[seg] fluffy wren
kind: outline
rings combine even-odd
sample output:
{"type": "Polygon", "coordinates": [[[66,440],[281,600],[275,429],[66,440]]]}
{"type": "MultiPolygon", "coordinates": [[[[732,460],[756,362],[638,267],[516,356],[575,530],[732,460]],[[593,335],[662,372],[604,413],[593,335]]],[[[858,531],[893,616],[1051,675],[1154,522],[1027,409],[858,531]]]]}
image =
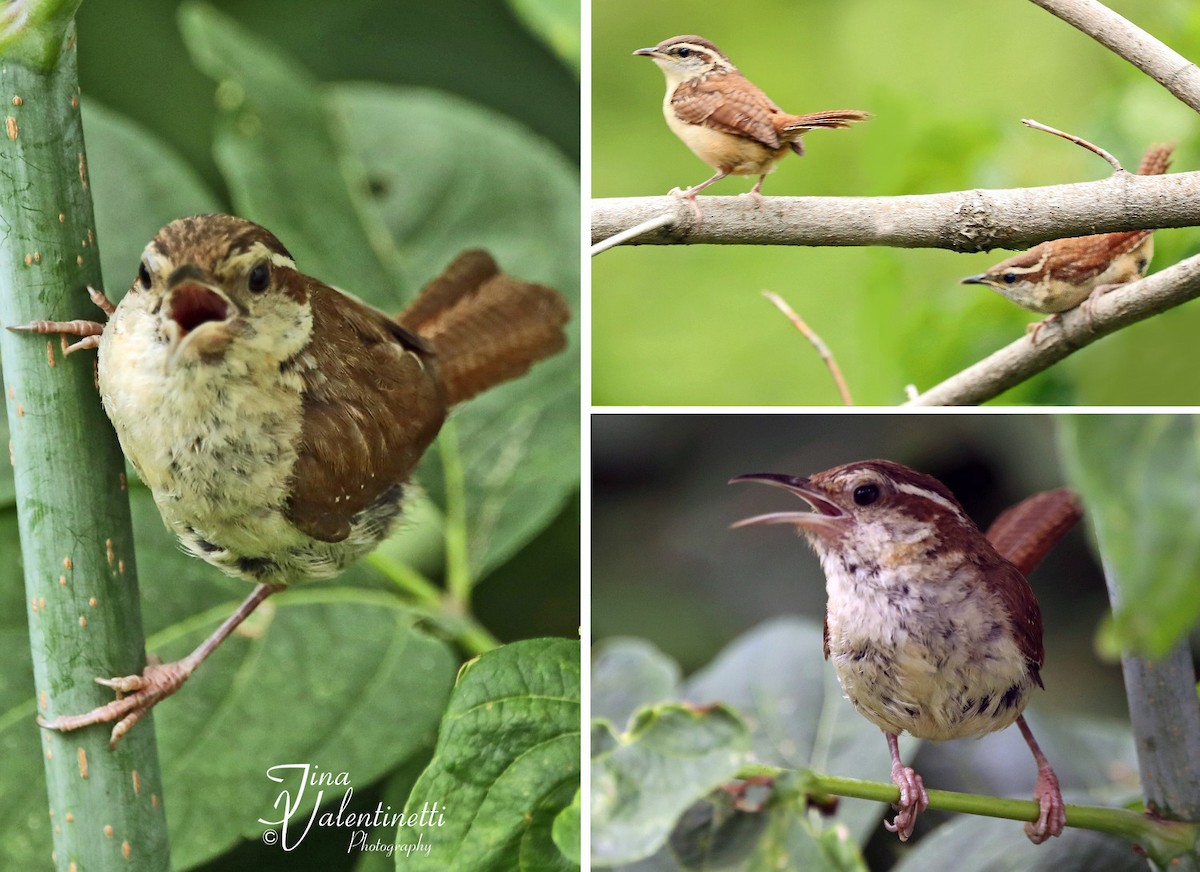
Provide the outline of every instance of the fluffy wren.
{"type": "Polygon", "coordinates": [[[109,316],[108,322],[37,322],[12,329],[84,335],[71,349],[97,347],[99,392],[126,455],[151,491],[164,521],[188,551],[234,576],[258,583],[253,593],[213,635],[182,661],[148,667],[141,675],[98,680],[126,696],[88,713],[44,722],[45,727],[66,730],[114,720],[113,744],[152,706],[173,692],[263,599],[290,583],[334,576],[393,532],[400,519],[408,479],[453,406],[522,372],[563,347],[568,306],[555,290],[504,275],[485,251],[465,251],[395,319],[300,271],[282,242],[258,224],[230,216],[206,215],[177,220],[163,228],[146,247],[133,285],[116,307],[95,290],[92,298],[109,316]]]}
{"type": "MultiPolygon", "coordinates": [[[[885,733],[892,760],[892,778],[901,790],[897,814],[886,826],[906,841],[928,800],[920,775],[901,762],[896,738],[904,731],[919,738],[941,740],[980,736],[1018,723],[1039,767],[1035,795],[1040,807],[1040,818],[1025,827],[1035,844],[1061,832],[1066,820],[1057,779],[1021,715],[1034,689],[1042,686],[1043,641],[1040,609],[1022,570],[1003,556],[966,514],[951,492],[936,479],[890,461],[870,460],[837,467],[807,478],[773,474],[741,475],[731,481],[755,481],[781,487],[804,499],[813,511],[779,512],[749,518],[734,525],[787,524],[797,527],[818,555],[827,580],[824,654],[832,662],[845,693],[856,710],[885,733]]],[[[1037,503],[1023,503],[1022,523],[1028,524],[1035,508],[1049,514],[1059,536],[1079,516],[1072,497],[1062,490],[1037,503]]],[[[993,527],[993,539],[1017,528],[1010,513],[993,527]]],[[[1042,557],[1027,548],[1016,559],[1031,565],[1042,557]]]]}

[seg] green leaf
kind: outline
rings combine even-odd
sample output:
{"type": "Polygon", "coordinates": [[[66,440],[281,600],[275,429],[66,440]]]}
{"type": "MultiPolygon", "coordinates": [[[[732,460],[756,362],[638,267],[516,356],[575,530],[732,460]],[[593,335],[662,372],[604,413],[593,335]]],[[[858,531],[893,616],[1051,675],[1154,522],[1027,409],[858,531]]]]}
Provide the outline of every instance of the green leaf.
{"type": "Polygon", "coordinates": [[[366,189],[352,164],[343,162],[344,152],[328,122],[319,86],[303,67],[274,45],[258,37],[206,4],[190,3],[180,7],[180,29],[196,66],[217,81],[218,116],[214,147],[217,161],[226,179],[238,213],[270,228],[289,247],[303,271],[376,302],[405,286],[394,250],[383,227],[362,207],[366,189]]]}
{"type": "Polygon", "coordinates": [[[665,843],[680,816],[699,799],[731,779],[749,759],[749,737],[745,724],[729,709],[719,705],[702,710],[675,704],[641,709],[628,731],[601,745],[602,751],[592,759],[591,807],[591,848],[593,865],[608,866],[631,862],[650,856],[665,843]]]}
{"type": "Polygon", "coordinates": [[[527,28],[541,39],[567,65],[578,75],[580,68],[580,51],[579,4],[570,0],[508,0],[510,7],[516,16],[524,22],[527,28]]]}
{"type": "Polygon", "coordinates": [[[433,761],[416,784],[405,811],[411,813],[436,805],[444,810],[444,825],[428,830],[398,829],[397,837],[398,862],[406,869],[463,870],[478,872],[521,870],[567,870],[579,867],[562,855],[551,836],[556,817],[571,804],[580,782],[580,654],[578,642],[558,638],[521,641],[489,652],[464,665],[443,718],[433,761]],[[406,846],[424,845],[429,853],[399,854],[406,846]]]}
{"type": "Polygon", "coordinates": [[[1200,503],[1200,442],[1194,417],[1160,415],[1062,416],[1061,443],[1068,476],[1080,494],[1110,585],[1116,588],[1114,616],[1101,627],[1098,641],[1102,650],[1113,658],[1128,650],[1159,657],[1196,623],[1200,613],[1200,541],[1189,522],[1200,503]]]}
{"type": "Polygon", "coordinates": [[[552,830],[552,836],[556,845],[565,857],[571,862],[577,865],[582,865],[582,855],[581,836],[583,827],[581,800],[581,789],[577,789],[574,798],[571,803],[556,816],[552,830]]]}
{"type": "Polygon", "coordinates": [[[680,666],[648,641],[630,638],[616,638],[597,643],[593,649],[591,679],[591,717],[606,719],[618,728],[623,728],[638,709],[658,703],[679,699],[680,666]]]}
{"type": "Polygon", "coordinates": [[[82,106],[88,152],[88,166],[95,205],[96,234],[100,246],[102,270],[108,295],[115,302],[134,279],[142,250],[162,226],[179,217],[221,211],[222,207],[218,198],[206,188],[192,168],[176,153],[149,131],[98,103],[86,100],[82,106]]]}

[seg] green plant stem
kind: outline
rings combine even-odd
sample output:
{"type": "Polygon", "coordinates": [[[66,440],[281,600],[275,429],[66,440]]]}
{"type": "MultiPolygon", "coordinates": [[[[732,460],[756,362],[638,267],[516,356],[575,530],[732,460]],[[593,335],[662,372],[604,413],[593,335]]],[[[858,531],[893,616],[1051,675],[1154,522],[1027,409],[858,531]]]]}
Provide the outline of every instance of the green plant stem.
{"type": "Polygon", "coordinates": [[[497,647],[501,644],[460,602],[448,595],[410,566],[376,552],[365,559],[411,597],[406,606],[421,613],[453,638],[457,644],[472,655],[482,654],[497,647]]]}
{"type": "MultiPolygon", "coordinates": [[[[58,338],[0,331],[5,395],[9,424],[38,714],[46,718],[85,712],[113,698],[94,678],[139,673],[146,663],[122,452],[101,408],[94,381],[94,354],[82,353],[66,359],[58,338]]],[[[0,65],[0,104],[6,117],[0,133],[0,212],[5,220],[0,242],[0,326],[42,319],[96,318],[97,311],[85,294],[88,284],[102,287],[79,108],[75,44],[69,3],[24,3],[31,43],[22,47],[20,31],[5,31],[4,63],[0,65]],[[60,26],[53,41],[48,29],[60,26]]],[[[152,721],[146,717],[113,752],[108,747],[108,726],[41,734],[56,863],[59,870],[167,870],[169,857],[161,780],[152,721]]],[[[28,723],[31,747],[35,725],[28,723]]]]}
{"type": "MultiPolygon", "coordinates": [[[[1163,821],[1126,809],[1071,805],[1066,805],[1067,826],[1092,830],[1120,836],[1141,846],[1152,857],[1161,863],[1194,849],[1200,829],[1199,824],[1163,821]]],[[[1035,821],[1039,814],[1039,808],[1036,802],[928,789],[929,808],[945,811],[973,814],[1020,821],[1035,821]]],[[[892,804],[900,799],[897,785],[809,773],[805,785],[806,792],[867,799],[892,804]]],[[[752,774],[763,775],[762,767],[756,767],[752,774]]]]}
{"type": "Polygon", "coordinates": [[[451,422],[442,428],[438,441],[445,485],[446,503],[446,522],[445,529],[446,549],[447,589],[451,597],[465,610],[470,601],[471,583],[466,508],[465,475],[455,429],[451,422]]]}

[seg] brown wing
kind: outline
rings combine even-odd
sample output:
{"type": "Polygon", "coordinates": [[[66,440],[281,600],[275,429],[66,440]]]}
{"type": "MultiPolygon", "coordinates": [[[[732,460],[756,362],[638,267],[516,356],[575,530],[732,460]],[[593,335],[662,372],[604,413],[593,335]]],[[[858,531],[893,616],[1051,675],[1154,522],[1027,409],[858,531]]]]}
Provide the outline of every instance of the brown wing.
{"type": "Polygon", "coordinates": [[[316,284],[311,291],[314,342],[323,342],[321,370],[299,363],[305,382],[300,457],[295,466],[287,517],[303,532],[322,541],[339,541],[349,536],[351,519],[392,487],[405,481],[440,428],[447,408],[424,342],[384,314],[325,285],[316,284]]]}
{"type": "Polygon", "coordinates": [[[737,73],[723,73],[718,76],[707,76],[684,82],[677,87],[671,99],[671,105],[681,120],[736,135],[749,137],[771,148],[778,148],[781,143],[771,117],[781,111],[761,90],[737,73]]]}

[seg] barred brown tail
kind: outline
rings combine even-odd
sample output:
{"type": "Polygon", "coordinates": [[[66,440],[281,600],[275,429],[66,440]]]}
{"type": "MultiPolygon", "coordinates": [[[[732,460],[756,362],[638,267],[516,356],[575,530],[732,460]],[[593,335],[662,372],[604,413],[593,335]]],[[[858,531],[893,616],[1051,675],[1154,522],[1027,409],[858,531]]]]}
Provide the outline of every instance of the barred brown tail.
{"type": "Polygon", "coordinates": [[[1138,170],[1138,174],[1145,175],[1154,175],[1166,173],[1170,166],[1170,159],[1174,148],[1173,144],[1158,144],[1150,146],[1145,153],[1138,170]]]}
{"type": "Polygon", "coordinates": [[[459,403],[495,385],[523,374],[532,364],[562,349],[566,343],[563,327],[571,316],[565,300],[556,290],[503,274],[487,251],[473,250],[461,253],[443,273],[428,284],[397,320],[433,345],[438,372],[445,387],[448,403],[459,403]]]}
{"type": "Polygon", "coordinates": [[[836,129],[849,127],[852,123],[864,121],[871,117],[870,113],[858,110],[831,110],[821,112],[789,117],[782,128],[784,132],[800,129],[824,128],[836,129]]]}

